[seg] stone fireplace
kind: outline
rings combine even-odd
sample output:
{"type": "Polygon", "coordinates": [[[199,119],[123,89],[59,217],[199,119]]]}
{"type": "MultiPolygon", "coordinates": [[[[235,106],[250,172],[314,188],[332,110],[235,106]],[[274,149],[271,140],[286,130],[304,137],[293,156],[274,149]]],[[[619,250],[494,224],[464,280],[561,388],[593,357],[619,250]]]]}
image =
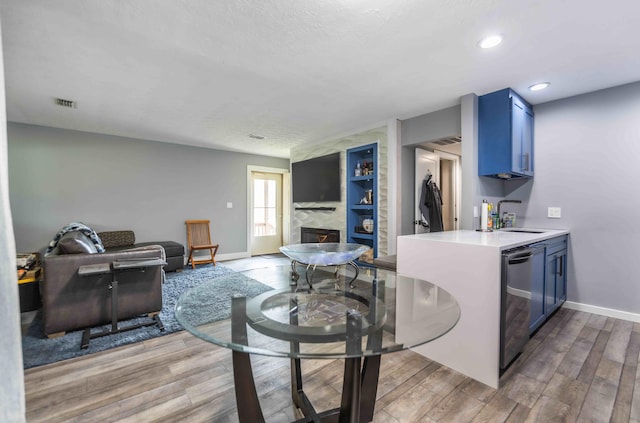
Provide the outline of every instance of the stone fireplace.
{"type": "Polygon", "coordinates": [[[301,227],[301,243],[324,243],[328,242],[339,243],[340,241],[340,230],[317,228],[301,227]]]}

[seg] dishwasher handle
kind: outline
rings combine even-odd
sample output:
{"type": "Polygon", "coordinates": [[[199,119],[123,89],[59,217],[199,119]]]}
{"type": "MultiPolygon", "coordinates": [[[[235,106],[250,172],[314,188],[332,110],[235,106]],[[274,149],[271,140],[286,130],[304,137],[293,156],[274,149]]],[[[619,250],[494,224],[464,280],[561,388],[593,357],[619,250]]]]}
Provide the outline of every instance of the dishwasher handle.
{"type": "Polygon", "coordinates": [[[529,260],[533,255],[533,251],[529,248],[524,248],[505,254],[505,258],[507,259],[508,264],[516,264],[523,263],[529,260]]]}

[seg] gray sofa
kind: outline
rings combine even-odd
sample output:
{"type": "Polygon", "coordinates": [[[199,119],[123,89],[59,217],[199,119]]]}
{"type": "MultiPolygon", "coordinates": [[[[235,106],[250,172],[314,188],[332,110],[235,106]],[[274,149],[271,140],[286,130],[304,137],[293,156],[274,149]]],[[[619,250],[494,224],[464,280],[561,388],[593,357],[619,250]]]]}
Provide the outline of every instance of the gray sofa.
{"type": "MultiPolygon", "coordinates": [[[[110,264],[116,261],[147,259],[158,259],[165,260],[165,249],[159,245],[151,245],[116,251],[98,253],[93,243],[81,231],[67,232],[58,242],[57,246],[43,257],[44,279],[41,285],[41,293],[43,308],[43,328],[44,334],[51,337],[61,335],[69,331],[111,323],[111,294],[110,285],[113,275],[109,273],[87,276],[81,276],[78,271],[81,266],[103,264],[110,264]]],[[[162,310],[162,285],[164,278],[164,272],[161,266],[154,266],[149,268],[120,271],[116,274],[118,282],[118,321],[145,314],[154,315],[162,310]]]]}

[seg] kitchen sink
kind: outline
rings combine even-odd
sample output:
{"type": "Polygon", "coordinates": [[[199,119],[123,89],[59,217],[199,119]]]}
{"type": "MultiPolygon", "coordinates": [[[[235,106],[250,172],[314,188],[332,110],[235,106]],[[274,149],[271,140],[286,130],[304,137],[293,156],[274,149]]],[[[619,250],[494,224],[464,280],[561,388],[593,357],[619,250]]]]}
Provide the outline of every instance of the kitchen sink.
{"type": "Polygon", "coordinates": [[[543,233],[546,231],[532,229],[516,228],[504,228],[506,229],[501,229],[501,231],[508,232],[527,233],[538,234],[543,233]]]}

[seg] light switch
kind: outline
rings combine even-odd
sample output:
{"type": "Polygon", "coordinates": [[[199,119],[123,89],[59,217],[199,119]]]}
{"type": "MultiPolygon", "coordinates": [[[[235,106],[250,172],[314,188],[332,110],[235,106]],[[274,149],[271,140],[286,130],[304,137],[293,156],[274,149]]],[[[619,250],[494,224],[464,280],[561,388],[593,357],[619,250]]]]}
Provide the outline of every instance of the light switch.
{"type": "Polygon", "coordinates": [[[548,218],[561,218],[561,208],[559,207],[548,207],[548,218]]]}
{"type": "Polygon", "coordinates": [[[473,209],[473,217],[475,218],[479,217],[478,207],[476,206],[474,206],[473,209]]]}
{"type": "Polygon", "coordinates": [[[233,207],[232,202],[227,202],[227,208],[230,209],[233,207]]]}

